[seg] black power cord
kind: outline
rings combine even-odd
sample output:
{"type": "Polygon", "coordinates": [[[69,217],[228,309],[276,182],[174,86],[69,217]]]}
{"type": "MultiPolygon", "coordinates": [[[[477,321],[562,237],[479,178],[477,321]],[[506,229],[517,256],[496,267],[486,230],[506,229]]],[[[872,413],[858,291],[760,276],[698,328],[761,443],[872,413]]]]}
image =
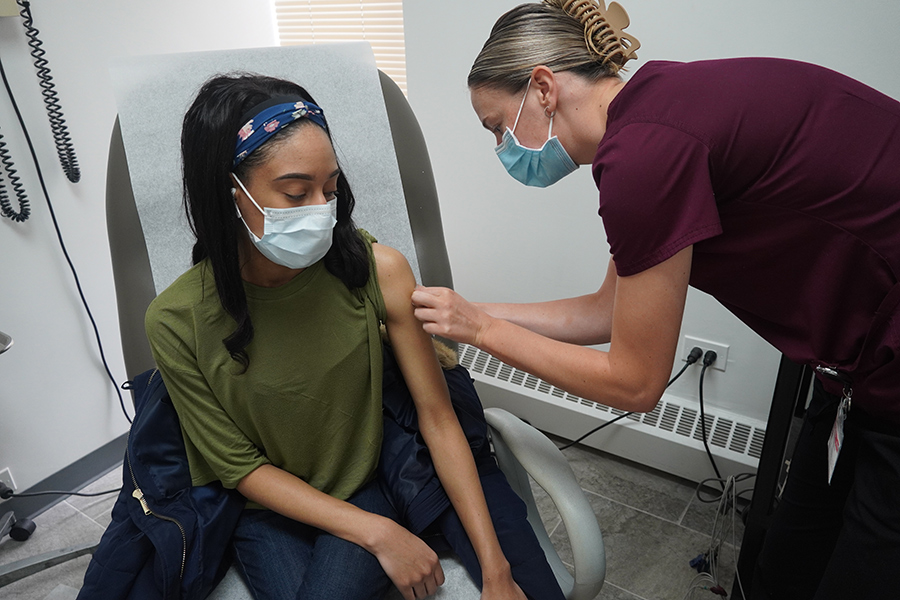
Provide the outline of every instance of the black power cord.
{"type": "Polygon", "coordinates": [[[92,493],[88,493],[51,490],[36,492],[16,493],[10,488],[6,484],[0,483],[0,499],[6,500],[12,498],[33,497],[51,495],[60,495],[86,497],[97,497],[119,492],[121,491],[121,488],[92,493]]]}
{"type": "Polygon", "coordinates": [[[129,423],[133,422],[126,410],[123,396],[107,362],[98,327],[82,289],[79,277],[65,245],[55,213],[32,141],[22,115],[15,100],[14,95],[8,81],[2,62],[0,60],[0,76],[5,87],[29,148],[43,194],[46,201],[59,244],[73,277],[81,301],[92,326],[98,346],[100,357],[108,377],[116,391],[122,411],[129,423]]]}
{"type": "Polygon", "coordinates": [[[715,361],[717,357],[716,351],[708,350],[703,357],[703,361],[699,379],[699,402],[700,408],[702,437],[704,446],[709,459],[718,480],[723,481],[722,477],[710,449],[707,438],[706,419],[704,403],[703,387],[705,372],[715,361]]]}
{"type": "MultiPolygon", "coordinates": [[[[689,367],[697,362],[702,357],[702,349],[698,347],[693,347],[689,353],[685,360],[685,364],[667,383],[666,388],[672,385],[689,367]]],[[[634,410],[621,415],[594,428],[575,440],[560,447],[559,450],[565,450],[584,440],[591,435],[616,422],[633,414],[634,410]]]]}
{"type": "MultiPolygon", "coordinates": [[[[714,490],[704,491],[704,488],[712,487],[710,484],[714,482],[719,484],[723,488],[727,483],[727,479],[713,478],[708,478],[699,482],[695,490],[695,496],[699,502],[708,504],[720,502],[723,493],[714,490]],[[710,496],[703,496],[708,493],[710,496]]],[[[734,476],[734,483],[740,483],[756,477],[755,473],[746,472],[740,473],[734,476]]],[[[734,494],[734,498],[746,501],[742,496],[753,493],[753,488],[748,488],[734,494]]]]}

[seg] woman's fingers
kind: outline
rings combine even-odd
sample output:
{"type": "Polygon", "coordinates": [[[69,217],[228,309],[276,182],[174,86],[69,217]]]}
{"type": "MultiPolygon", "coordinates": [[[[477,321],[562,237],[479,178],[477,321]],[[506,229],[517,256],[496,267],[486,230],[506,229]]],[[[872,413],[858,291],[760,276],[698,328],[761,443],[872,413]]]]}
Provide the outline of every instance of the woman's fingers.
{"type": "Polygon", "coordinates": [[[418,585],[413,588],[414,596],[417,600],[425,598],[433,594],[436,588],[435,589],[433,578],[429,581],[424,581],[418,585]],[[430,582],[430,586],[428,585],[430,582]]]}
{"type": "Polygon", "coordinates": [[[392,533],[384,538],[375,552],[376,556],[385,572],[401,593],[405,600],[419,600],[433,594],[444,581],[443,571],[436,553],[419,538],[397,524],[391,524],[392,533]]]}
{"type": "Polygon", "coordinates": [[[414,585],[409,586],[405,589],[398,585],[402,595],[408,600],[420,600],[428,597],[436,593],[439,587],[443,584],[444,578],[442,570],[439,561],[435,561],[436,568],[414,585]]]}
{"type": "Polygon", "coordinates": [[[435,594],[444,581],[444,575],[439,560],[435,560],[435,567],[432,571],[429,576],[424,579],[420,585],[415,587],[416,599],[418,600],[435,594]]]}

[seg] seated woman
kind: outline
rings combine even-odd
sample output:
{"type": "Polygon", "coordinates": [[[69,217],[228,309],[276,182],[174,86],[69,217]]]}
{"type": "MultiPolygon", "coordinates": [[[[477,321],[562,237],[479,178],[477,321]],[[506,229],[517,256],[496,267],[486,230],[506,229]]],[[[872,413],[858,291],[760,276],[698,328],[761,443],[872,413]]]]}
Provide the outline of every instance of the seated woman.
{"type": "Polygon", "coordinates": [[[155,299],[147,313],[146,328],[156,362],[179,414],[194,486],[216,481],[239,491],[249,500],[232,537],[236,562],[255,598],[349,599],[382,598],[392,581],[406,599],[425,598],[444,582],[438,557],[424,542],[399,524],[375,476],[382,435],[382,350],[379,328],[382,321],[417,410],[420,431],[430,451],[439,477],[476,552],[483,573],[483,599],[526,598],[513,577],[492,524],[470,450],[455,415],[431,341],[414,316],[410,299],[416,280],[401,253],[377,243],[353,224],[354,197],[337,161],[323,112],[304,89],[290,82],[256,75],[213,78],[204,85],[184,118],[182,142],[186,211],[194,234],[193,266],[155,299]]]}

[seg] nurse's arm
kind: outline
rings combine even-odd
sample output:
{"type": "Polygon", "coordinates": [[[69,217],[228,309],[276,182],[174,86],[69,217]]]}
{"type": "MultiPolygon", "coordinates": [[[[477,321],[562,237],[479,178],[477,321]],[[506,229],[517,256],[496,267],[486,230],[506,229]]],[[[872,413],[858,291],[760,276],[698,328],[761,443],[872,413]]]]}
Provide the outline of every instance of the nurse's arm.
{"type": "Polygon", "coordinates": [[[452,291],[442,288],[419,288],[413,296],[416,312],[426,331],[479,347],[510,365],[533,374],[558,387],[578,396],[624,410],[644,412],[653,410],[664,391],[674,359],[690,274],[692,247],[688,247],[669,259],[641,273],[616,279],[609,353],[551,339],[503,319],[495,318],[469,304],[452,291]]]}
{"type": "Polygon", "coordinates": [[[581,345],[602,344],[610,341],[617,276],[614,261],[610,259],[605,278],[599,290],[593,293],[571,298],[535,303],[474,303],[475,306],[493,317],[506,320],[544,336],[563,342],[581,345]]]}

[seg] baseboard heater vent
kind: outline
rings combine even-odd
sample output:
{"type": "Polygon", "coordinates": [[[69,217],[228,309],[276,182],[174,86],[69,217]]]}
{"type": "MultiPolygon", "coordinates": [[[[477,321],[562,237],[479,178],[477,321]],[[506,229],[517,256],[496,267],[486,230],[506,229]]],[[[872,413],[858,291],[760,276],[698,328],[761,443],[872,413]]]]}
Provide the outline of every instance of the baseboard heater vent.
{"type": "MultiPolygon", "coordinates": [[[[599,423],[623,415],[627,412],[576,396],[516,368],[473,346],[460,344],[460,363],[469,370],[475,380],[486,406],[500,406],[527,420],[540,429],[572,439],[589,430],[587,422],[592,415],[599,423]]],[[[699,409],[694,402],[666,395],[651,412],[629,415],[624,419],[595,436],[595,442],[587,444],[690,479],[698,480],[711,476],[702,445],[703,433],[699,409]],[[653,448],[663,448],[660,456],[653,455],[653,448]],[[637,423],[639,428],[628,422],[625,427],[616,427],[626,421],[637,423]],[[648,436],[655,438],[657,443],[648,443],[648,436]],[[664,442],[675,442],[675,447],[671,444],[660,446],[664,442]],[[676,447],[682,447],[686,452],[678,452],[676,447]]],[[[720,464],[720,470],[734,473],[754,471],[762,450],[766,424],[722,411],[706,409],[706,424],[707,438],[714,454],[730,464],[728,470],[720,464]]]]}

